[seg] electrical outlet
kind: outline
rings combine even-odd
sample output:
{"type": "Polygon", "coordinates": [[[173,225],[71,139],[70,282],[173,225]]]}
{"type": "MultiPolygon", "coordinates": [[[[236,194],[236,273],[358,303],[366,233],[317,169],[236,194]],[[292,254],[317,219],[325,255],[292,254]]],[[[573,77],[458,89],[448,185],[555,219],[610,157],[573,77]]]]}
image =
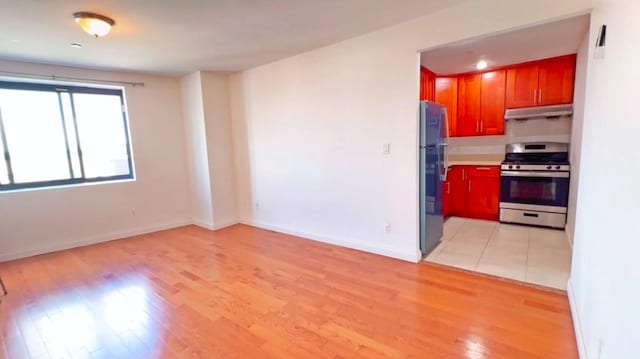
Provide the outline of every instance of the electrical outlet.
{"type": "Polygon", "coordinates": [[[257,201],[255,204],[255,210],[258,211],[260,210],[260,205],[257,201]]]}
{"type": "Polygon", "coordinates": [[[391,224],[387,223],[386,223],[384,227],[384,231],[387,233],[390,233],[391,231],[391,224]]]}
{"type": "Polygon", "coordinates": [[[133,208],[131,210],[131,214],[134,218],[136,215],[136,210],[137,209],[133,208]]]}

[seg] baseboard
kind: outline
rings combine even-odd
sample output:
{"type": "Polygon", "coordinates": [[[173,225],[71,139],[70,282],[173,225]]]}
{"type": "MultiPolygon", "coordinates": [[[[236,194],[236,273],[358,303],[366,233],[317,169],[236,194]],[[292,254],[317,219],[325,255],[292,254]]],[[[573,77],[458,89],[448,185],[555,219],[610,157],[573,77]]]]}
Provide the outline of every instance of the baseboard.
{"type": "Polygon", "coordinates": [[[410,253],[399,251],[393,248],[373,245],[366,243],[327,237],[315,235],[310,233],[292,230],[285,228],[264,223],[242,219],[240,223],[247,225],[269,230],[300,237],[307,239],[349,248],[371,253],[377,254],[398,259],[415,263],[419,262],[421,259],[421,254],[418,250],[414,253],[410,253]]]}
{"type": "Polygon", "coordinates": [[[124,231],[114,232],[93,236],[78,240],[23,250],[11,253],[4,253],[0,255],[0,262],[18,259],[78,247],[104,242],[125,238],[133,236],[155,232],[183,226],[193,224],[193,220],[188,219],[142,227],[124,231]]]}
{"type": "Polygon", "coordinates": [[[571,279],[569,279],[567,285],[567,290],[568,296],[574,328],[577,344],[579,356],[580,359],[588,359],[587,354],[581,323],[578,312],[577,305],[574,295],[574,291],[571,279]]]}
{"type": "Polygon", "coordinates": [[[219,223],[214,223],[214,225],[209,224],[202,221],[196,220],[195,219],[190,223],[209,230],[217,230],[221,229],[240,223],[238,220],[231,220],[223,221],[219,223]]]}
{"type": "Polygon", "coordinates": [[[214,230],[214,226],[211,224],[199,220],[193,219],[191,222],[191,224],[193,224],[199,227],[201,227],[210,230],[214,230]]]}

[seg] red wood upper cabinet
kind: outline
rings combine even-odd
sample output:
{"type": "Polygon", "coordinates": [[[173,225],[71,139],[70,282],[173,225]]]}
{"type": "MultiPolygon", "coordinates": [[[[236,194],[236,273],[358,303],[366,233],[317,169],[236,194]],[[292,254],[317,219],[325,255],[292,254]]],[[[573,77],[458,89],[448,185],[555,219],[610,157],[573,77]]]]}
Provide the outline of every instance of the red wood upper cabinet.
{"type": "Polygon", "coordinates": [[[540,63],[539,68],[539,76],[538,85],[539,89],[537,105],[545,105],[573,103],[574,79],[575,73],[576,55],[569,55],[548,60],[540,63]]]}
{"type": "Polygon", "coordinates": [[[499,70],[483,73],[481,83],[480,114],[481,122],[479,131],[481,135],[501,135],[505,133],[505,100],[506,70],[499,70]]]}
{"type": "Polygon", "coordinates": [[[458,102],[457,125],[456,132],[458,136],[476,136],[479,132],[481,86],[482,78],[480,74],[463,75],[458,78],[458,102]]]}
{"type": "Polygon", "coordinates": [[[424,67],[421,66],[420,73],[420,100],[424,100],[433,101],[435,100],[435,80],[436,78],[434,73],[424,67]]]}
{"type": "Polygon", "coordinates": [[[435,102],[443,105],[447,108],[449,137],[453,137],[457,136],[457,115],[458,93],[458,81],[456,77],[437,77],[435,80],[435,102]]]}
{"type": "Polygon", "coordinates": [[[530,107],[536,105],[538,92],[538,64],[532,64],[514,67],[507,70],[506,95],[506,108],[530,107]]]}

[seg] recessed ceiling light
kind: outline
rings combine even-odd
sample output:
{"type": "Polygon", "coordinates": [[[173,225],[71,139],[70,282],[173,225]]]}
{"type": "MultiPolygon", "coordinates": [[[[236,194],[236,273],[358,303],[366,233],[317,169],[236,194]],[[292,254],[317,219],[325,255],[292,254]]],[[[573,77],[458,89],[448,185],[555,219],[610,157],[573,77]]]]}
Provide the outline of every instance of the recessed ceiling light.
{"type": "Polygon", "coordinates": [[[75,21],[84,31],[97,38],[103,36],[107,35],[110,31],[111,27],[115,25],[115,21],[108,17],[101,15],[93,13],[87,12],[77,12],[73,14],[75,21]]]}
{"type": "Polygon", "coordinates": [[[481,70],[483,70],[487,68],[487,62],[483,60],[480,60],[476,65],[476,69],[481,70]]]}
{"type": "Polygon", "coordinates": [[[83,45],[79,43],[71,43],[71,47],[78,48],[82,48],[83,45]]]}
{"type": "Polygon", "coordinates": [[[486,68],[487,68],[488,65],[486,61],[482,60],[481,60],[477,62],[476,67],[478,70],[482,70],[486,68]]]}

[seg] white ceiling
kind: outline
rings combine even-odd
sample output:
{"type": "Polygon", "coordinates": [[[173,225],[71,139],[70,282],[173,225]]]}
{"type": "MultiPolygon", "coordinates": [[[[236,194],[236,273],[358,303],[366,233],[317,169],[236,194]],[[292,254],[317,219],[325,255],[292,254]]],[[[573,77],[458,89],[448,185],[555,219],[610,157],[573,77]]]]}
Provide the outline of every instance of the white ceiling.
{"type": "Polygon", "coordinates": [[[231,71],[244,69],[326,45],[427,14],[463,1],[459,0],[111,0],[0,0],[0,59],[29,61],[97,68],[180,74],[197,70],[231,71]],[[98,39],[91,38],[74,23],[72,14],[78,11],[92,11],[111,17],[117,22],[109,36],[98,39]],[[72,41],[84,44],[82,49],[71,48],[72,41]]]}
{"type": "Polygon", "coordinates": [[[421,53],[421,61],[422,65],[434,72],[441,75],[462,73],[476,71],[475,65],[481,59],[487,61],[489,67],[497,67],[568,54],[576,53],[589,28],[589,14],[577,17],[486,37],[470,39],[421,53]]]}

